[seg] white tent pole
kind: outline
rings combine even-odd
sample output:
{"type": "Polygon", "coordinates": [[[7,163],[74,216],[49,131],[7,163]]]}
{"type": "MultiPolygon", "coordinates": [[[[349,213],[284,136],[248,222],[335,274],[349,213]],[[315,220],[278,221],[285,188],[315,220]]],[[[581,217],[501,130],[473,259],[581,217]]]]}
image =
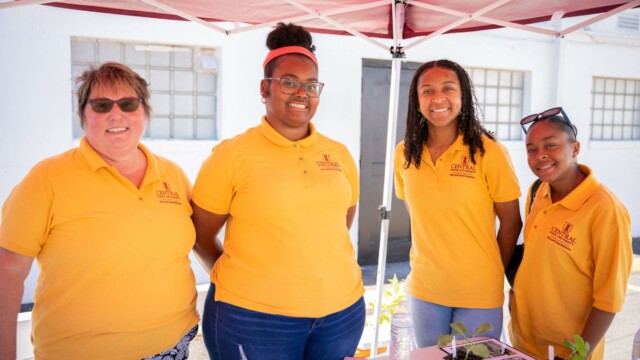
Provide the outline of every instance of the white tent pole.
{"type": "Polygon", "coordinates": [[[438,35],[442,34],[467,22],[475,19],[479,17],[483,14],[495,9],[513,0],[498,0],[493,3],[483,8],[472,13],[467,15],[467,17],[461,18],[455,21],[448,25],[443,27],[438,30],[407,46],[405,46],[405,51],[413,47],[438,35]]]}
{"type": "Polygon", "coordinates": [[[406,2],[402,0],[395,0],[392,12],[394,47],[392,49],[392,57],[390,87],[390,94],[388,118],[387,141],[385,159],[385,172],[382,204],[378,208],[380,213],[381,225],[376,284],[376,299],[374,303],[374,331],[370,354],[373,359],[377,354],[383,289],[385,280],[385,275],[389,222],[391,210],[393,191],[393,162],[396,140],[398,113],[399,90],[401,75],[401,60],[404,55],[400,46],[403,34],[406,2]]]}
{"type": "Polygon", "coordinates": [[[385,270],[387,254],[388,231],[393,192],[393,160],[396,143],[398,99],[401,67],[401,58],[396,57],[392,59],[391,73],[391,82],[387,139],[383,196],[382,203],[379,208],[381,219],[381,225],[379,251],[376,286],[376,298],[374,310],[374,319],[375,323],[374,334],[374,339],[372,343],[372,356],[377,355],[377,349],[382,297],[385,278],[385,270]]]}
{"type": "Polygon", "coordinates": [[[372,44],[382,48],[388,51],[388,46],[381,42],[374,40],[374,39],[359,32],[350,27],[346,26],[343,24],[339,23],[332,19],[328,17],[324,16],[320,16],[319,18],[324,21],[333,25],[351,34],[352,35],[367,41],[372,44]]]}
{"type": "Polygon", "coordinates": [[[289,1],[283,0],[288,4],[300,10],[307,12],[307,14],[288,18],[278,19],[276,20],[258,24],[244,26],[240,28],[228,31],[231,33],[237,33],[249,31],[262,28],[275,26],[279,22],[289,23],[290,22],[297,23],[319,18],[321,16],[330,16],[337,15],[369,9],[389,4],[389,0],[380,0],[364,4],[337,9],[329,10],[319,13],[294,1],[289,1]]]}
{"type": "MultiPolygon", "coordinates": [[[[551,106],[562,106],[561,95],[562,93],[561,88],[563,83],[562,79],[563,57],[564,49],[562,37],[556,37],[554,43],[554,47],[551,60],[552,78],[555,79],[555,86],[552,86],[550,90],[550,102],[551,106]]],[[[558,32],[562,27],[562,17],[564,13],[558,10],[552,17],[552,24],[558,32]]]]}
{"type": "Polygon", "coordinates": [[[181,17],[192,22],[202,25],[208,28],[222,33],[228,36],[228,31],[222,27],[209,22],[203,20],[197,17],[167,5],[158,1],[152,0],[140,0],[140,1],[157,8],[163,10],[167,12],[181,17]]]}
{"type": "Polygon", "coordinates": [[[525,31],[551,36],[558,36],[557,31],[538,27],[530,25],[524,25],[512,22],[494,19],[483,17],[479,17],[475,19],[475,20],[490,24],[501,26],[506,28],[510,28],[525,31]]]}
{"type": "Polygon", "coordinates": [[[23,6],[34,5],[44,4],[56,1],[57,0],[23,0],[19,1],[13,1],[1,2],[0,5],[0,9],[7,8],[19,7],[23,6]]]}
{"type": "MultiPolygon", "coordinates": [[[[312,9],[299,3],[299,2],[292,0],[282,0],[286,3],[310,14],[317,14],[317,18],[328,23],[353,35],[369,42],[384,49],[387,49],[387,46],[380,42],[373,39],[350,27],[340,23],[330,18],[324,14],[317,13],[312,9]]],[[[380,1],[370,4],[374,7],[383,5],[380,1]]],[[[383,3],[387,3],[384,0],[383,3]]]]}

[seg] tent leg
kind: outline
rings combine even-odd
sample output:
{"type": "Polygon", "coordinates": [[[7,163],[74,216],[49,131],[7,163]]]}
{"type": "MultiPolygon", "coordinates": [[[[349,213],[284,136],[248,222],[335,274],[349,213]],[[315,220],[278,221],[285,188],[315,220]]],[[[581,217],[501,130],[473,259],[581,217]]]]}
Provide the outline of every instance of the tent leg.
{"type": "Polygon", "coordinates": [[[381,216],[381,226],[376,286],[376,298],[374,308],[374,335],[371,347],[371,358],[375,357],[377,353],[382,298],[385,275],[389,221],[393,193],[393,160],[396,143],[396,135],[398,112],[398,99],[400,80],[401,62],[401,58],[392,58],[391,83],[389,109],[389,116],[387,134],[387,141],[385,163],[385,167],[384,186],[382,204],[379,208],[381,216]]]}

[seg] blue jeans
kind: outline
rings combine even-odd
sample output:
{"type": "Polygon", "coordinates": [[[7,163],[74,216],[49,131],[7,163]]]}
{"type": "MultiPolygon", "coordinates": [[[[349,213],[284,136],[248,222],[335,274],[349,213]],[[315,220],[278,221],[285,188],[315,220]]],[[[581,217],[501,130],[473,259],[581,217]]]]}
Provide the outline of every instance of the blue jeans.
{"type": "Polygon", "coordinates": [[[464,324],[467,330],[466,336],[470,337],[475,329],[483,322],[490,322],[493,326],[493,330],[479,335],[500,339],[502,330],[503,318],[502,307],[487,309],[461,308],[449,307],[432,303],[418,299],[410,295],[407,295],[414,324],[414,335],[417,346],[420,348],[437,345],[439,335],[452,334],[452,330],[450,324],[454,322],[460,322],[464,324]]]}
{"type": "Polygon", "coordinates": [[[253,311],[215,300],[215,285],[211,283],[205,303],[203,318],[203,338],[211,359],[285,360],[312,359],[342,360],[346,356],[353,356],[363,332],[365,321],[365,306],[363,297],[348,308],[321,318],[301,318],[269,314],[253,311]]]}

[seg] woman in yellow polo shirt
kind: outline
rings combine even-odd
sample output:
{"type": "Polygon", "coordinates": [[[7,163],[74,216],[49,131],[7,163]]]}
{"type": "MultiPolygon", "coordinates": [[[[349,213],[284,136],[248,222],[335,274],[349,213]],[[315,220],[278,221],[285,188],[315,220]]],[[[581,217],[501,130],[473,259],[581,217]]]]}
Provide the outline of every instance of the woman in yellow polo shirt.
{"type": "Polygon", "coordinates": [[[260,83],[260,93],[267,110],[261,124],[234,138],[221,142],[202,166],[194,186],[193,201],[197,237],[195,251],[205,268],[211,271],[211,286],[206,300],[203,321],[204,341],[212,359],[341,359],[354,354],[364,327],[365,311],[361,274],[349,236],[359,194],[357,169],[354,161],[345,146],[318,133],[311,121],[316,111],[323,86],[318,77],[318,65],[309,33],[300,26],[279,24],[267,37],[268,54],[263,64],[264,76],[260,83]],[[226,224],[224,248],[216,238],[218,232],[226,224]]]}
{"type": "Polygon", "coordinates": [[[3,206],[0,237],[0,359],[16,359],[16,319],[23,293],[23,284],[35,257],[40,265],[32,315],[32,337],[35,359],[89,359],[96,360],[169,359],[187,359],[190,340],[196,336],[199,318],[195,306],[197,297],[194,277],[188,256],[196,239],[191,216],[190,196],[191,188],[188,178],[175,163],[152,153],[139,142],[151,113],[149,84],[131,69],[119,63],[107,63],[87,70],[77,79],[78,116],[85,134],[78,147],[39,162],[13,190],[3,206]]]}
{"type": "Polygon", "coordinates": [[[415,339],[419,347],[436,345],[439,335],[451,333],[450,323],[462,321],[471,332],[482,322],[491,322],[494,330],[485,334],[499,339],[501,332],[504,277],[504,269],[509,262],[522,226],[518,200],[520,193],[519,185],[507,151],[490,132],[481,127],[476,111],[477,107],[471,81],[466,71],[457,63],[447,60],[436,60],[422,65],[415,73],[410,88],[405,139],[397,146],[394,160],[396,195],[405,201],[411,219],[412,245],[410,252],[411,272],[408,279],[409,301],[414,322],[415,339]],[[501,222],[496,236],[496,215],[501,222]]]}
{"type": "Polygon", "coordinates": [[[556,354],[566,359],[571,351],[563,345],[565,339],[573,340],[574,335],[580,335],[591,345],[590,360],[602,360],[604,353],[604,336],[616,313],[620,311],[624,300],[632,259],[630,220],[627,210],[614,194],[596,179],[590,168],[577,162],[580,147],[576,129],[561,107],[525,117],[522,122],[526,135],[527,160],[532,172],[542,181],[526,218],[524,234],[525,246],[524,256],[515,279],[510,330],[512,342],[518,348],[538,358],[546,359],[549,345],[554,346],[556,354]]]}

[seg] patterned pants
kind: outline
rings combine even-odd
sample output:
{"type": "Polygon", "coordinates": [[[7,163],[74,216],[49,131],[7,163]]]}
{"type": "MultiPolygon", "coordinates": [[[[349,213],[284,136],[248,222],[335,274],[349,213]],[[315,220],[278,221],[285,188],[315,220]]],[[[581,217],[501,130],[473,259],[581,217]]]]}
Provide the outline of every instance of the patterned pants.
{"type": "Polygon", "coordinates": [[[189,344],[197,334],[198,330],[198,325],[196,325],[181,339],[175,347],[164,352],[142,359],[143,360],[187,360],[189,356],[189,344]]]}

